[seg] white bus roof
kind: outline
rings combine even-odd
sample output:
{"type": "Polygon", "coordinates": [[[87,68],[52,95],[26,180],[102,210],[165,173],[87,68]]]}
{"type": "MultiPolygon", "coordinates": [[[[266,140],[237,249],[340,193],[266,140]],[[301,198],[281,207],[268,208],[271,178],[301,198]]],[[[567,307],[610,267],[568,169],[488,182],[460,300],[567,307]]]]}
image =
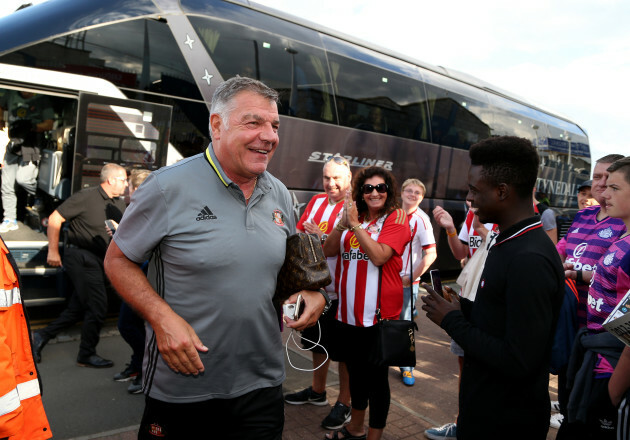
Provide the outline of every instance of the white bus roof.
{"type": "Polygon", "coordinates": [[[3,84],[20,86],[19,85],[29,86],[48,90],[52,89],[61,92],[76,94],[80,92],[86,92],[118,98],[126,98],[122,91],[112,83],[104,79],[93,77],[49,70],[5,64],[0,63],[0,80],[3,84]]]}

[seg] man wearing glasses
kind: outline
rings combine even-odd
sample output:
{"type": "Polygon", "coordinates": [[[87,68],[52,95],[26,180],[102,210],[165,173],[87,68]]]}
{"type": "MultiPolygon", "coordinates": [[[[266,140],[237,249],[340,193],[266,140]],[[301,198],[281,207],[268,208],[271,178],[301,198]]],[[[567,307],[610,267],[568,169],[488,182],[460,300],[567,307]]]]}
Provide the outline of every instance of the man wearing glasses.
{"type": "MultiPolygon", "coordinates": [[[[333,303],[327,312],[320,320],[320,325],[308,328],[302,332],[302,344],[305,349],[313,350],[313,385],[301,391],[285,395],[284,399],[286,403],[295,405],[310,404],[318,406],[328,405],[325,388],[330,359],[336,359],[333,341],[335,334],[337,306],[338,306],[337,284],[335,280],[336,269],[338,260],[336,256],[327,259],[332,279],[331,284],[325,289],[333,303]],[[314,346],[310,341],[319,341],[321,346],[314,346]],[[322,346],[327,350],[329,356],[322,350],[322,346]],[[320,339],[319,328],[321,328],[321,341],[320,339]]],[[[323,184],[325,192],[314,196],[308,204],[296,227],[298,231],[319,235],[322,244],[340,219],[343,212],[344,199],[347,192],[351,190],[351,173],[348,161],[340,156],[329,156],[323,168],[323,184]]],[[[340,428],[351,419],[349,380],[345,362],[339,362],[340,394],[330,413],[322,422],[322,427],[333,430],[340,428]]]]}
{"type": "MultiPolygon", "coordinates": [[[[403,181],[401,197],[403,210],[407,213],[411,231],[411,240],[405,248],[402,258],[403,266],[400,274],[403,285],[403,304],[400,319],[411,320],[417,315],[416,307],[420,278],[429,268],[437,258],[436,244],[430,218],[419,206],[426,194],[426,187],[419,179],[411,178],[403,181]],[[414,307],[411,300],[412,294],[414,307]]],[[[408,386],[412,386],[416,383],[413,374],[414,367],[400,367],[402,382],[408,386]]]]}
{"type": "Polygon", "coordinates": [[[81,190],[74,194],[57,208],[50,216],[47,230],[48,240],[48,265],[55,267],[64,267],[71,280],[75,290],[67,307],[58,318],[46,327],[34,333],[33,342],[36,362],[40,362],[42,348],[62,330],[83,320],[80,346],[77,362],[78,366],[97,368],[108,368],[113,366],[113,362],[96,355],[96,347],[107,310],[107,296],[103,266],[103,261],[110,239],[105,228],[105,220],[120,221],[125,210],[125,203],[122,197],[128,184],[126,170],[120,165],[109,163],[102,168],[100,176],[101,185],[81,190]],[[61,227],[64,222],[68,222],[69,226],[63,264],[59,252],[59,238],[61,227]]]}

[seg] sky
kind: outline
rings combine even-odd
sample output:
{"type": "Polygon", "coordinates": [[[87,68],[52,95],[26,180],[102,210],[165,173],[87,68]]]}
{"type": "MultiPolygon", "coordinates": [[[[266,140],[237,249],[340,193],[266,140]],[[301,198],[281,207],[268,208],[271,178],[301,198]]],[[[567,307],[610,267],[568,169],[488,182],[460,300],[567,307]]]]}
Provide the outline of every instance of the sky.
{"type": "MultiPolygon", "coordinates": [[[[515,3],[502,0],[452,0],[448,1],[406,0],[323,0],[316,1],[292,0],[258,0],[257,2],[309,20],[421,61],[462,71],[522,97],[536,105],[567,117],[582,127],[589,136],[592,156],[595,160],[610,152],[630,155],[630,144],[623,133],[630,128],[630,111],[625,107],[630,101],[630,27],[630,2],[626,0],[531,0],[515,3]]],[[[0,16],[10,13],[26,0],[0,0],[0,16]]]]}

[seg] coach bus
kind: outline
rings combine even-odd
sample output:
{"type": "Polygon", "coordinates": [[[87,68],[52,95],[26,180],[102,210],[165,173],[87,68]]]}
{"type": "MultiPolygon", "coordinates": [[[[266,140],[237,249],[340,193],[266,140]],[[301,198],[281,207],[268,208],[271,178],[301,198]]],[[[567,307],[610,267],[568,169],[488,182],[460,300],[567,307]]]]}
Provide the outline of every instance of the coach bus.
{"type": "MultiPolygon", "coordinates": [[[[153,168],[202,151],[209,144],[208,119],[212,93],[220,82],[236,75],[255,77],[280,92],[280,145],[268,170],[284,182],[294,197],[296,216],[313,194],[322,191],[321,168],[327,158],[337,153],[347,158],[353,171],[374,164],[392,171],[400,183],[411,176],[422,179],[428,191],[421,207],[428,211],[439,204],[452,213],[457,224],[464,220],[469,146],[489,136],[512,135],[530,139],[539,151],[541,159],[538,189],[546,192],[556,213],[570,216],[577,206],[575,188],[589,178],[591,162],[587,133],[574,122],[464,73],[421,62],[246,0],[51,0],[22,9],[0,20],[0,92],[24,88],[52,97],[56,118],[55,127],[74,130],[76,147],[65,167],[70,189],[64,193],[48,190],[56,204],[74,190],[89,184],[95,168],[108,161],[153,168]],[[64,86],[48,86],[35,79],[60,74],[75,78],[96,78],[119,92],[117,97],[135,103],[167,107],[170,120],[150,124],[156,139],[135,139],[130,151],[104,134],[91,134],[85,125],[92,105],[101,110],[103,103],[90,103],[96,90],[78,91],[74,80],[64,86]],[[1,66],[18,66],[28,70],[19,78],[3,78],[1,66]]],[[[437,227],[438,259],[435,265],[444,270],[457,269],[460,264],[451,257],[444,231],[437,227]]],[[[61,156],[74,144],[60,141],[48,147],[61,156]]],[[[142,109],[139,104],[131,117],[156,116],[160,111],[142,109]]]]}

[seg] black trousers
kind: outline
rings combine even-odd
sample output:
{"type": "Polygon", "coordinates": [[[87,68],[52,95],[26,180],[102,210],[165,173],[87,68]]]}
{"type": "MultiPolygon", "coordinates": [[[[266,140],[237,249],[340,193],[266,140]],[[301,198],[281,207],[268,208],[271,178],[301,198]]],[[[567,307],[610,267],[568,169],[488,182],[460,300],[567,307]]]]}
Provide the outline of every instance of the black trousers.
{"type": "Polygon", "coordinates": [[[99,342],[100,334],[107,312],[107,294],[105,284],[105,276],[103,266],[103,259],[91,252],[80,248],[67,248],[64,255],[63,266],[74,286],[74,292],[67,307],[59,317],[39,332],[46,339],[54,338],[61,331],[83,320],[78,358],[84,359],[96,353],[96,346],[99,342]]]}
{"type": "Polygon", "coordinates": [[[369,427],[376,429],[385,429],[391,398],[388,374],[389,368],[385,366],[376,366],[369,361],[370,353],[376,342],[377,332],[376,327],[357,327],[339,322],[338,339],[343,347],[340,351],[343,355],[341,361],[345,361],[348,369],[350,390],[353,409],[365,410],[369,407],[369,427]]]}
{"type": "Polygon", "coordinates": [[[132,349],[132,353],[130,367],[135,371],[141,372],[142,366],[145,343],[145,332],[144,321],[130,306],[123,302],[120,309],[118,324],[118,328],[120,333],[123,338],[129,345],[132,349]]]}
{"type": "Polygon", "coordinates": [[[284,423],[284,404],[281,386],[269,388],[262,388],[232,399],[211,399],[206,401],[193,403],[169,403],[147,397],[146,404],[138,435],[138,440],[176,440],[199,439],[209,440],[213,439],[252,440],[281,440],[284,423]]]}

